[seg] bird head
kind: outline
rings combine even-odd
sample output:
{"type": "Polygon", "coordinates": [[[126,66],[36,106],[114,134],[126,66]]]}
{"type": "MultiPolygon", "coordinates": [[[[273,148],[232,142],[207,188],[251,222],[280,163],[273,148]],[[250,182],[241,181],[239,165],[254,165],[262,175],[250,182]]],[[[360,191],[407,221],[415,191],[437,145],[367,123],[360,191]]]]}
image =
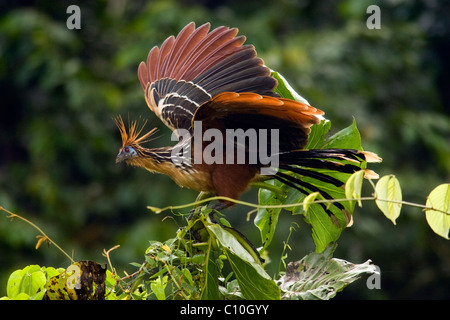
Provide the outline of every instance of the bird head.
{"type": "Polygon", "coordinates": [[[149,140],[148,138],[153,134],[154,134],[157,129],[158,128],[154,128],[145,134],[140,137],[139,136],[141,133],[145,126],[145,121],[142,126],[138,126],[138,122],[134,121],[129,125],[129,130],[127,131],[122,117],[118,116],[115,120],[115,122],[120,132],[122,140],[122,145],[116,158],[116,163],[124,161],[131,164],[133,163],[133,160],[137,160],[142,153],[144,149],[141,145],[149,140]]]}
{"type": "Polygon", "coordinates": [[[123,146],[125,147],[121,148],[116,158],[116,163],[121,163],[119,162],[125,161],[131,158],[138,156],[138,154],[136,150],[131,146],[123,146]]]}

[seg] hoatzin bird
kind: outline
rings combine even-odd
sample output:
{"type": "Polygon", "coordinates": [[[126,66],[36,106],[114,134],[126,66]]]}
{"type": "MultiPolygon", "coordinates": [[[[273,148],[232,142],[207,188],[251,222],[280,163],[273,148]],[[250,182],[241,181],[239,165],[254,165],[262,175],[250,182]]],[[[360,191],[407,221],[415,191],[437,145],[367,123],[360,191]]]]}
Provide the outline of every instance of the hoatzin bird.
{"type": "MultiPolygon", "coordinates": [[[[122,118],[116,118],[123,144],[115,162],[124,161],[128,164],[168,175],[180,186],[221,196],[237,199],[248,187],[251,182],[264,177],[278,180],[306,194],[317,191],[325,198],[332,199],[328,193],[288,173],[293,172],[301,176],[308,176],[336,186],[343,186],[343,182],[333,177],[310,169],[324,168],[347,173],[358,171],[362,162],[381,161],[375,154],[358,150],[336,149],[304,150],[312,125],[320,123],[323,112],[305,103],[282,98],[273,91],[278,82],[271,75],[271,70],[265,66],[252,45],[244,45],[246,37],[237,35],[238,29],[221,26],[211,31],[209,22],[197,28],[193,22],[182,29],[178,35],[167,38],[159,49],[156,45],[150,50],[146,62],[141,62],[138,68],[138,76],[149,108],[180,138],[175,146],[159,148],[147,148],[142,145],[154,133],[154,129],[140,136],[142,130],[134,121],[127,132],[122,118]],[[259,139],[267,142],[266,150],[272,150],[274,140],[276,145],[277,167],[270,175],[263,176],[260,170],[270,168],[271,164],[260,157],[252,158],[252,154],[258,153],[264,146],[245,143],[233,143],[234,149],[224,145],[222,150],[216,150],[210,154],[216,156],[223,150],[221,161],[208,161],[202,153],[214,142],[195,139],[198,129],[203,138],[212,129],[225,135],[232,130],[242,129],[241,133],[253,129],[259,139]],[[237,152],[231,157],[224,159],[239,148],[245,152],[245,161],[237,161],[237,152]],[[261,135],[269,131],[277,135],[279,141],[261,135]],[[192,134],[187,139],[185,132],[192,134]]],[[[222,209],[233,204],[229,201],[219,201],[213,208],[222,209]]],[[[340,203],[333,204],[344,210],[340,203]]]]}

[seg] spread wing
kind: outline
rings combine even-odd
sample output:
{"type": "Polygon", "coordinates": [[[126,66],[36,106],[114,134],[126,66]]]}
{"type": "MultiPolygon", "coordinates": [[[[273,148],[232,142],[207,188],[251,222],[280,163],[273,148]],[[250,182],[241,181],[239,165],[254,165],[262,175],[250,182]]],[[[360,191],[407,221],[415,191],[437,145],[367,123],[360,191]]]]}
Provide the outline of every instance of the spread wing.
{"type": "Polygon", "coordinates": [[[252,45],[244,45],[245,36],[237,36],[238,29],[221,26],[211,31],[209,22],[197,28],[193,22],[183,28],[176,37],[172,36],[166,39],[159,49],[156,45],[150,50],[146,62],[141,62],[138,69],[138,75],[149,108],[173,131],[180,128],[190,130],[193,117],[198,107],[220,93],[227,92],[253,92],[263,95],[276,96],[273,90],[277,84],[276,80],[270,76],[270,69],[264,66],[262,59],[256,57],[256,51],[252,45]]]}
{"type": "Polygon", "coordinates": [[[266,96],[247,92],[241,93],[225,92],[212,99],[198,108],[192,121],[202,121],[202,130],[207,130],[211,128],[219,129],[225,134],[227,130],[234,129],[241,129],[245,132],[249,129],[253,130],[259,135],[262,129],[268,130],[267,133],[270,133],[272,129],[276,129],[279,135],[278,146],[280,152],[288,152],[298,149],[302,149],[307,143],[311,125],[320,123],[320,116],[324,114],[322,111],[306,104],[288,99],[266,96]]]}

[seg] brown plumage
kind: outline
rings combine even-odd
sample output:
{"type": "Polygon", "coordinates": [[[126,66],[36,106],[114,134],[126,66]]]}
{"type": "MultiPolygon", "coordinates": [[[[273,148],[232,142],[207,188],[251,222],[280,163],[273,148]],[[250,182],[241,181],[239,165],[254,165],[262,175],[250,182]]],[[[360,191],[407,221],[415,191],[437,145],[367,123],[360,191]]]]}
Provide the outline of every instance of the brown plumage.
{"type": "MultiPolygon", "coordinates": [[[[277,82],[251,45],[244,45],[245,36],[237,36],[238,30],[221,26],[209,32],[210,24],[205,24],[195,29],[195,23],[189,23],[177,36],[166,39],[160,48],[155,47],[150,50],[146,62],[141,62],[138,68],[138,75],[148,106],[179,138],[179,142],[173,147],[147,149],[141,145],[153,135],[153,130],[139,137],[142,130],[134,122],[127,131],[121,117],[116,120],[122,139],[122,147],[117,157],[116,162],[125,161],[129,164],[168,175],[180,186],[237,199],[247,188],[251,182],[261,178],[261,169],[269,168],[272,164],[253,155],[260,152],[261,145],[233,141],[233,161],[229,161],[230,150],[225,143],[219,148],[212,139],[201,141],[195,139],[197,132],[202,137],[211,132],[219,133],[225,142],[230,132],[253,133],[259,142],[265,137],[268,150],[276,144],[277,166],[284,172],[275,172],[270,176],[305,193],[316,191],[315,187],[285,173],[289,171],[341,187],[344,182],[307,168],[319,169],[324,168],[349,173],[359,170],[361,163],[381,160],[372,153],[355,150],[303,150],[308,140],[311,126],[319,123],[323,112],[304,103],[281,98],[274,92],[277,82]],[[245,152],[245,161],[240,163],[237,155],[239,151],[245,152]],[[279,139],[275,140],[262,136],[268,132],[279,139]],[[207,156],[216,158],[211,164],[204,156],[213,149],[207,156]]],[[[230,206],[231,202],[221,201],[217,207],[230,206]]],[[[323,190],[318,190],[326,198],[332,198],[323,190]]]]}

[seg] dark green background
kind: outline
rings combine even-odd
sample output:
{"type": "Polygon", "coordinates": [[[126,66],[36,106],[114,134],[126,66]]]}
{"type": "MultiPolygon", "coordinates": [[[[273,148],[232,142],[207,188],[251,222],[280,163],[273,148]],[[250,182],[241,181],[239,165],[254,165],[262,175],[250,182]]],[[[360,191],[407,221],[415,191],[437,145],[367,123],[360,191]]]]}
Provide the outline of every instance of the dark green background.
{"type": "MultiPolygon", "coordinates": [[[[136,73],[139,62],[145,59],[149,50],[192,20],[199,24],[210,21],[213,27],[224,25],[239,28],[269,67],[281,73],[312,105],[325,111],[334,132],[348,126],[355,116],[366,149],[376,152],[385,159],[383,163],[372,167],[380,174],[395,174],[402,184],[404,200],[421,203],[436,185],[450,181],[450,88],[449,84],[450,6],[438,1],[300,1],[292,0],[262,1],[117,1],[22,1],[20,6],[3,2],[0,6],[0,79],[1,108],[0,123],[0,205],[33,221],[77,260],[91,259],[106,264],[101,251],[119,244],[120,248],[111,254],[112,262],[123,276],[122,270],[135,271],[129,262],[141,262],[149,240],[167,240],[185,222],[179,217],[173,218],[169,211],[158,216],[146,209],[146,205],[161,206],[182,204],[195,200],[196,193],[176,186],[169,178],[113,163],[120,146],[120,137],[112,119],[117,115],[136,120],[139,115],[149,119],[149,127],[159,126],[161,138],[151,143],[156,146],[170,143],[170,133],[148,109],[136,73]],[[366,26],[367,6],[377,3],[381,9],[381,30],[369,30],[366,26]],[[81,9],[81,30],[67,30],[68,4],[77,4],[81,9]]],[[[378,211],[373,203],[364,203],[363,208],[356,208],[354,227],[343,232],[335,256],[358,264],[370,259],[381,268],[381,290],[368,290],[363,279],[345,289],[337,298],[382,299],[441,299],[450,297],[450,243],[431,232],[420,209],[405,206],[395,226],[378,211]]],[[[6,295],[6,278],[14,270],[30,264],[67,267],[70,262],[53,247],[42,246],[38,251],[34,249],[37,231],[19,220],[10,221],[0,212],[0,296],[6,295]]],[[[269,273],[277,272],[281,249],[293,222],[298,224],[289,241],[288,261],[297,260],[313,249],[309,226],[286,213],[282,217],[269,253],[272,261],[268,266],[269,273]]],[[[258,246],[260,242],[257,229],[245,219],[248,208],[239,206],[227,211],[227,218],[258,246]]],[[[257,202],[257,191],[251,191],[243,197],[248,201],[257,202]]]]}

